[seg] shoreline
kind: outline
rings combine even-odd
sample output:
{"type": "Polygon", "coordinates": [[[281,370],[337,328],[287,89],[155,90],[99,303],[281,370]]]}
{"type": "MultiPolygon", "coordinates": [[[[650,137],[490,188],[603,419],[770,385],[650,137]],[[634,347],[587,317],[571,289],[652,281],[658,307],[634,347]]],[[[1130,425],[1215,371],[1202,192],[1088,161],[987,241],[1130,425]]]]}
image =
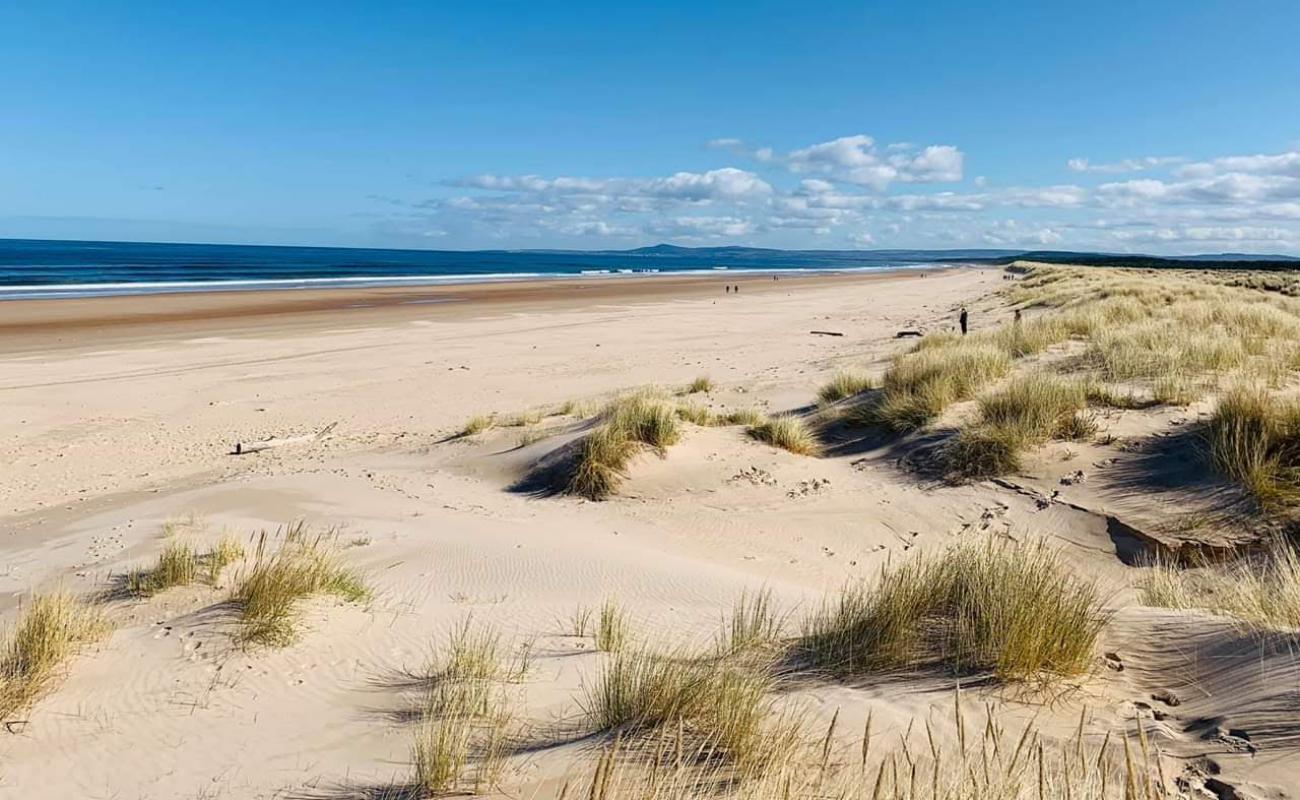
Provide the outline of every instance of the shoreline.
{"type": "Polygon", "coordinates": [[[883,281],[915,279],[968,269],[964,266],[941,266],[932,268],[884,268],[867,272],[812,272],[791,274],[770,271],[742,273],[610,275],[451,284],[387,287],[204,291],[68,298],[9,300],[0,303],[0,353],[17,353],[84,345],[85,334],[93,334],[96,346],[151,340],[164,336],[264,335],[269,333],[324,327],[341,323],[367,324],[424,319],[448,321],[489,315],[575,309],[606,303],[639,303],[724,296],[723,286],[736,284],[744,292],[765,294],[837,283],[856,285],[883,281]]]}

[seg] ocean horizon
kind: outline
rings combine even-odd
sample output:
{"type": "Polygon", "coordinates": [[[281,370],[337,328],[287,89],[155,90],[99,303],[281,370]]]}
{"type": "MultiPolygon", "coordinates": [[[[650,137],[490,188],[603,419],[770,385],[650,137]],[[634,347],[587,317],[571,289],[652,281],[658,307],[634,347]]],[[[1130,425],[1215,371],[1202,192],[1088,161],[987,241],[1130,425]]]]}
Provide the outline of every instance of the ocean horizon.
{"type": "Polygon", "coordinates": [[[787,251],[740,248],[682,248],[659,246],[623,251],[450,251],[254,245],[113,242],[17,239],[0,239],[0,300],[69,298],[204,291],[240,291],[448,284],[667,273],[833,272],[912,268],[959,261],[963,257],[986,257],[1003,251],[787,251]]]}

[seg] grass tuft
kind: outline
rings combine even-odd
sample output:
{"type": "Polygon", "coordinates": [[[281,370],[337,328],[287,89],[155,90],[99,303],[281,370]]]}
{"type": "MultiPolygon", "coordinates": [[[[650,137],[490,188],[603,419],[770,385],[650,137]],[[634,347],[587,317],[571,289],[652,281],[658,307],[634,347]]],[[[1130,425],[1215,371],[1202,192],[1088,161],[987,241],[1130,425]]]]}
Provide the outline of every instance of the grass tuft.
{"type": "Polygon", "coordinates": [[[760,424],[749,428],[748,433],[753,438],[799,455],[816,456],[822,452],[821,443],[812,429],[802,418],[789,415],[780,415],[766,420],[760,424]]]}
{"type": "Polygon", "coordinates": [[[700,376],[695,378],[692,382],[685,387],[682,393],[686,394],[707,393],[712,391],[716,386],[708,376],[700,376]]]}
{"type": "Polygon", "coordinates": [[[863,393],[875,388],[875,381],[868,375],[853,371],[838,371],[828,383],[822,386],[818,393],[818,398],[821,403],[828,404],[863,393]]]}
{"type": "Polygon", "coordinates": [[[232,600],[239,608],[239,641],[250,644],[286,646],[298,637],[299,607],[302,601],[313,595],[333,595],[351,602],[363,601],[371,594],[358,574],[341,563],[332,533],[311,534],[303,523],[296,523],[287,530],[279,548],[270,550],[265,532],[261,535],[249,571],[240,577],[232,594],[232,600]]]}
{"type": "Polygon", "coordinates": [[[29,705],[48,689],[65,661],[76,655],[84,646],[104,633],[108,627],[98,612],[71,594],[57,592],[32,596],[14,628],[5,638],[0,663],[0,719],[6,719],[29,705]]]}
{"type": "Polygon", "coordinates": [[[1300,498],[1300,402],[1279,398],[1260,387],[1242,386],[1229,391],[1221,400],[1207,427],[1206,433],[1213,463],[1220,472],[1238,483],[1268,512],[1294,506],[1300,498]]]}
{"type": "Polygon", "coordinates": [[[613,600],[607,600],[601,607],[597,622],[595,641],[597,649],[606,652],[616,652],[622,650],[628,641],[629,629],[626,611],[613,600]]]}
{"type": "Polygon", "coordinates": [[[1021,467],[1020,455],[1024,450],[1041,445],[1050,438],[1079,440],[1089,438],[1097,429],[1095,418],[1083,412],[1087,404],[1087,387],[1080,382],[1040,372],[1035,372],[1015,377],[999,390],[980,398],[980,419],[978,423],[963,430],[947,452],[948,468],[955,477],[982,478],[1014,471],[1021,467]]]}
{"type": "Polygon", "coordinates": [[[460,436],[472,436],[490,429],[494,427],[496,423],[496,419],[494,415],[486,414],[479,414],[470,418],[460,432],[460,436]]]}
{"type": "Polygon", "coordinates": [[[885,569],[875,585],[850,585],[837,599],[811,616],[797,648],[815,665],[836,673],[851,674],[940,663],[960,672],[986,669],[1002,680],[1013,681],[1079,675],[1091,666],[1095,643],[1106,618],[1096,586],[1080,577],[1043,543],[1008,545],[992,541],[962,544],[931,558],[922,557],[893,569],[885,569]]]}
{"type": "Polygon", "coordinates": [[[180,541],[172,540],[167,542],[154,568],[134,570],[127,575],[127,589],[133,594],[140,596],[149,596],[173,587],[189,585],[198,578],[200,557],[191,545],[180,541]]]}

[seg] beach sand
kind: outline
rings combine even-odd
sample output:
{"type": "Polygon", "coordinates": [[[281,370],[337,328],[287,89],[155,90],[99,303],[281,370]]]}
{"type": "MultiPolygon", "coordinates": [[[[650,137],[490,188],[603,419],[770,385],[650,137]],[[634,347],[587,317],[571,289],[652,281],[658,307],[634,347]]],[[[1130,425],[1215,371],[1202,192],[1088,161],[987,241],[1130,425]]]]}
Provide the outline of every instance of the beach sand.
{"type": "MultiPolygon", "coordinates": [[[[408,289],[165,296],[6,303],[0,323],[1,613],[11,621],[27,592],[62,587],[88,596],[158,556],[165,528],[206,547],[225,530],[244,540],[298,520],[338,532],[346,560],[364,572],[375,593],[367,604],[312,600],[298,642],[281,649],[241,649],[222,605],[231,579],[105,605],[115,630],[70,664],[64,680],[0,737],[0,797],[182,798],[352,797],[411,776],[411,693],[400,677],[421,670],[465,618],[499,627],[512,647],[530,642],[534,668],[521,686],[530,718],[552,726],[574,718],[582,688],[607,657],[570,631],[574,609],[614,598],[629,611],[634,636],[658,644],[705,644],[739,594],[765,587],[795,616],[850,579],[873,576],[884,564],[974,533],[1051,536],[1081,573],[1096,577],[1119,610],[1102,643],[1126,669],[1105,669],[1050,706],[967,690],[972,715],[993,701],[1011,731],[1033,718],[1045,736],[1067,737],[1085,715],[1089,731],[1124,730],[1151,716],[1152,694],[1177,684],[1184,703],[1163,718],[1175,773],[1212,752],[1216,768],[1247,796],[1280,797],[1295,786],[1297,746],[1286,693],[1296,691],[1294,660],[1222,651],[1231,626],[1133,605],[1132,572],[1107,516],[993,484],[935,485],[897,468],[889,449],[861,441],[814,460],[751,441],[739,427],[693,428],[666,457],[639,456],[620,495],[603,503],[512,490],[532,463],[573,433],[574,420],[552,414],[567,400],[597,402],[620,390],[652,384],[674,389],[707,374],[717,387],[697,401],[722,409],[795,410],[810,405],[819,386],[840,367],[881,371],[901,329],[950,329],[964,304],[975,329],[1006,321],[996,270],[955,269],[854,276],[638,278],[408,289]],[[476,437],[455,437],[470,416],[495,411],[501,420],[533,409],[544,413],[534,428],[499,426],[476,437]],[[336,424],[327,438],[234,457],[235,443],[307,435],[336,424]],[[1203,731],[1250,730],[1262,755],[1209,742],[1203,731]]],[[[861,731],[867,714],[890,741],[931,718],[938,742],[952,744],[959,735],[936,711],[953,707],[953,681],[922,679],[909,683],[807,685],[793,694],[822,725],[838,712],[841,731],[861,731]]],[[[596,746],[580,737],[510,759],[501,796],[554,798],[566,775],[589,772],[596,746]]]]}

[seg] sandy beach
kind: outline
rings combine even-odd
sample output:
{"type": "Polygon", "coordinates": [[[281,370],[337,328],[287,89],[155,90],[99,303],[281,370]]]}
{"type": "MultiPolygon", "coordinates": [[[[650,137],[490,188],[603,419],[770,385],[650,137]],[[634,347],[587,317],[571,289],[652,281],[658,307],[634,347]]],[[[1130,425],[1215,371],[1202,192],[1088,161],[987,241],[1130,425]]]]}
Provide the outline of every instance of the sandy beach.
{"type": "MultiPolygon", "coordinates": [[[[305,607],[301,635],[287,648],[248,648],[235,643],[226,599],[239,572],[145,597],[118,597],[102,602],[113,629],[68,665],[60,683],[0,735],[0,796],[166,798],[378,797],[375,787],[403,784],[412,774],[412,687],[402,677],[421,671],[465,620],[496,627],[511,653],[527,647],[531,668],[516,686],[532,726],[551,732],[551,742],[511,756],[486,795],[553,799],[573,774],[586,777],[603,744],[598,738],[555,734],[581,716],[579,698],[608,656],[570,629],[575,609],[617,599],[636,638],[662,646],[706,643],[740,594],[765,589],[795,617],[846,583],[967,535],[1048,536],[1073,568],[1097,580],[1114,614],[1101,637],[1095,670],[1047,705],[998,688],[962,690],[957,700],[976,719],[996,703],[1001,724],[1016,732],[1031,718],[1046,740],[1155,726],[1172,775],[1214,775],[1245,797],[1295,797],[1297,673],[1293,658],[1234,648],[1231,622],[1138,605],[1118,519],[1133,527],[1187,501],[1172,491],[1136,498],[1099,480],[1069,485],[1062,478],[1123,453],[1104,443],[1052,443],[1015,481],[947,483],[898,468],[899,451],[868,438],[840,441],[816,459],[755,442],[739,428],[689,426],[665,458],[641,454],[618,495],[600,503],[520,488],[531,467],[585,431],[580,418],[557,411],[570,402],[597,406],[618,392],[655,384],[672,392],[703,375],[714,385],[695,400],[711,409],[756,409],[767,414],[807,411],[830,376],[849,366],[878,375],[903,347],[897,332],[949,330],[965,305],[975,333],[1010,321],[1000,270],[953,269],[850,276],[645,278],[395,289],[196,295],[19,302],[0,307],[0,549],[0,614],[12,622],[29,592],[60,588],[91,597],[151,560],[177,535],[208,548],[225,532],[247,543],[299,520],[336,534],[343,558],[363,574],[373,593],[364,604],[316,597],[305,607]],[[327,435],[236,457],[234,444],[311,435],[332,426],[327,435]],[[497,426],[474,436],[457,435],[473,415],[495,413],[497,426]],[[1151,700],[1176,690],[1180,706],[1151,700]]],[[[831,718],[850,739],[870,722],[882,742],[935,740],[951,749],[966,734],[952,723],[953,680],[922,675],[909,681],[807,682],[786,693],[822,732],[831,718]]],[[[1121,434],[1175,428],[1198,409],[1156,408],[1114,424],[1121,434]]]]}

